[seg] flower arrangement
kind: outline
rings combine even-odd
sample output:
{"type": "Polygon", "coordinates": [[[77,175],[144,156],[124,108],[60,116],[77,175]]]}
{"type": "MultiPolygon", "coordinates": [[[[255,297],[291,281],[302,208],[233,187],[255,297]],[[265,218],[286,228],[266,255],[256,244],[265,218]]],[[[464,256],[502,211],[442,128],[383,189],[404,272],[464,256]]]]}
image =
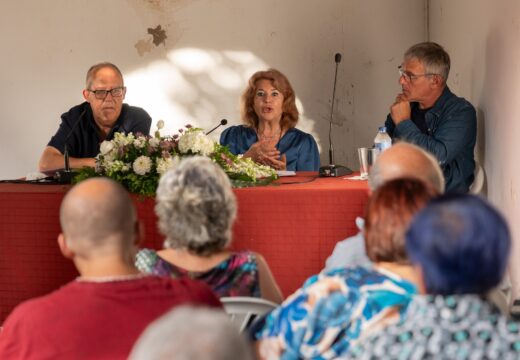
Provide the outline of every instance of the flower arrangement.
{"type": "Polygon", "coordinates": [[[211,140],[201,129],[187,125],[185,129],[180,129],[178,134],[171,136],[161,136],[160,131],[164,126],[164,122],[159,120],[154,136],[115,133],[113,140],[101,142],[100,152],[96,158],[96,168],[83,168],[74,179],[74,184],[90,177],[101,176],[109,177],[120,183],[133,193],[149,196],[154,195],[161,175],[178,165],[183,156],[198,155],[209,157],[226,172],[235,187],[243,187],[268,184],[277,178],[275,170],[267,166],[256,163],[253,160],[232,154],[227,148],[211,140]]]}

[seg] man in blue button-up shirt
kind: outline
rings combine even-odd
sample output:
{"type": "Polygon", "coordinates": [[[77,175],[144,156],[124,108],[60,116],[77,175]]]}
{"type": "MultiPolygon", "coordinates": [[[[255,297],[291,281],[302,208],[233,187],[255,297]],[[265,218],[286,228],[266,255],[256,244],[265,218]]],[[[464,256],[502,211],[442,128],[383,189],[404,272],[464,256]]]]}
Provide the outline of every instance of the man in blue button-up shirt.
{"type": "Polygon", "coordinates": [[[453,94],[449,89],[446,84],[450,68],[450,57],[441,46],[432,42],[425,42],[414,45],[405,52],[403,63],[399,67],[399,82],[402,88],[402,93],[398,94],[385,123],[388,132],[394,140],[398,139],[413,143],[432,153],[438,160],[444,174],[446,183],[446,192],[467,192],[474,179],[474,148],[476,140],[476,113],[474,108],[468,101],[453,94]]]}

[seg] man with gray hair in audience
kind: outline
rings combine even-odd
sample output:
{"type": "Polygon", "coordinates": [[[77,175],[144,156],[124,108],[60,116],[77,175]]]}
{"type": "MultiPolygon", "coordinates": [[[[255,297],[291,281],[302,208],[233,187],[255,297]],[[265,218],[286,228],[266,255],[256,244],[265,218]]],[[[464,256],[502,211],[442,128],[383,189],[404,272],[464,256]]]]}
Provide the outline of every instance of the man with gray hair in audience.
{"type": "Polygon", "coordinates": [[[225,312],[211,309],[197,308],[183,306],[175,309],[154,322],[145,330],[134,347],[129,360],[162,360],[166,359],[187,360],[226,360],[230,359],[253,360],[252,347],[233,324],[225,312]]]}
{"type": "MultiPolygon", "coordinates": [[[[374,191],[380,186],[387,181],[400,178],[417,178],[432,185],[439,193],[444,193],[444,179],[442,171],[435,157],[417,146],[409,143],[400,142],[383,152],[378,158],[370,170],[369,181],[370,192],[374,191]]],[[[348,238],[337,243],[332,254],[326,261],[325,271],[340,267],[353,266],[364,266],[372,264],[366,254],[365,244],[363,234],[364,220],[357,217],[356,222],[359,232],[354,236],[348,238]]]]}
{"type": "Polygon", "coordinates": [[[72,260],[81,276],[48,295],[27,301],[16,308],[6,321],[0,336],[0,359],[48,358],[57,359],[126,359],[135,341],[148,324],[175,306],[185,303],[221,307],[220,302],[205,284],[190,280],[177,280],[141,274],[133,264],[139,237],[139,227],[134,206],[126,190],[116,182],[105,178],[95,178],[83,182],[71,189],[65,197],[60,207],[60,220],[62,232],[58,237],[59,248],[65,257],[72,260]]]}

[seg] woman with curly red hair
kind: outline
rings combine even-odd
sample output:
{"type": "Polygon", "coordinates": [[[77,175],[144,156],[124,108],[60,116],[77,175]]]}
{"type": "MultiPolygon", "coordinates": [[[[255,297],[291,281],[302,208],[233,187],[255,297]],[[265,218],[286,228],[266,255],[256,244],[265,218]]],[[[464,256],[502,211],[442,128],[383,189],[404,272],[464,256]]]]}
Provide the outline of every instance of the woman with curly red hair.
{"type": "Polygon", "coordinates": [[[320,165],[318,148],[314,138],[309,134],[295,128],[299,115],[295,101],[296,97],[293,89],[286,76],[279,71],[274,69],[256,72],[249,80],[249,84],[242,97],[241,111],[244,125],[232,126],[223,132],[220,139],[221,145],[227,145],[232,153],[239,154],[252,158],[256,162],[270,166],[278,170],[309,171],[317,171],[320,165]]]}

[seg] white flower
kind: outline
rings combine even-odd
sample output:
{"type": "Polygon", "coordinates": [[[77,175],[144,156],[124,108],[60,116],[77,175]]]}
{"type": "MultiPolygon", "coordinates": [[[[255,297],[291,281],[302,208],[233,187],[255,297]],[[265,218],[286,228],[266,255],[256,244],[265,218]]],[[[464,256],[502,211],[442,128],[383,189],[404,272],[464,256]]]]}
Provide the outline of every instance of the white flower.
{"type": "Polygon", "coordinates": [[[155,131],[154,136],[155,138],[159,138],[161,137],[160,132],[160,130],[164,127],[164,123],[165,124],[163,120],[159,120],[156,125],[157,126],[157,130],[155,131]]]}
{"type": "Polygon", "coordinates": [[[229,170],[233,173],[239,174],[243,174],[247,175],[250,179],[259,179],[264,178],[271,177],[276,175],[276,171],[272,168],[268,166],[259,164],[254,162],[251,158],[245,158],[239,155],[237,158],[236,162],[231,165],[229,170]]]}
{"type": "Polygon", "coordinates": [[[100,145],[100,151],[101,155],[106,155],[110,152],[115,148],[115,145],[110,141],[104,140],[100,145]]]}
{"type": "Polygon", "coordinates": [[[204,156],[208,156],[213,153],[215,145],[213,141],[202,132],[203,131],[198,129],[185,132],[179,139],[178,147],[181,153],[186,153],[199,154],[204,156]]]}
{"type": "Polygon", "coordinates": [[[156,138],[152,138],[149,140],[149,144],[152,148],[156,149],[159,145],[160,143],[160,139],[156,138]]]}
{"type": "Polygon", "coordinates": [[[95,161],[104,167],[108,167],[106,164],[111,162],[118,158],[118,149],[114,143],[114,141],[103,141],[100,145],[100,152],[97,156],[95,161]]]}
{"type": "Polygon", "coordinates": [[[122,133],[116,132],[114,135],[114,139],[113,141],[116,146],[120,147],[125,146],[131,144],[135,139],[135,135],[134,137],[133,133],[128,133],[130,134],[126,135],[122,133]]]}
{"type": "Polygon", "coordinates": [[[105,159],[101,162],[97,162],[96,165],[96,172],[106,174],[112,174],[120,172],[128,172],[130,169],[130,165],[120,160],[105,160],[105,159]]]}
{"type": "Polygon", "coordinates": [[[132,167],[135,173],[139,175],[144,175],[148,173],[151,169],[152,165],[152,161],[149,157],[142,155],[144,156],[139,156],[133,163],[132,167]]]}
{"type": "Polygon", "coordinates": [[[180,158],[176,156],[174,157],[162,158],[158,158],[156,162],[157,164],[157,173],[161,175],[168,171],[168,170],[173,168],[177,166],[180,162],[180,158]]]}
{"type": "Polygon", "coordinates": [[[144,147],[146,143],[146,138],[144,136],[140,136],[134,140],[133,143],[133,144],[136,148],[140,149],[144,147]]]}

